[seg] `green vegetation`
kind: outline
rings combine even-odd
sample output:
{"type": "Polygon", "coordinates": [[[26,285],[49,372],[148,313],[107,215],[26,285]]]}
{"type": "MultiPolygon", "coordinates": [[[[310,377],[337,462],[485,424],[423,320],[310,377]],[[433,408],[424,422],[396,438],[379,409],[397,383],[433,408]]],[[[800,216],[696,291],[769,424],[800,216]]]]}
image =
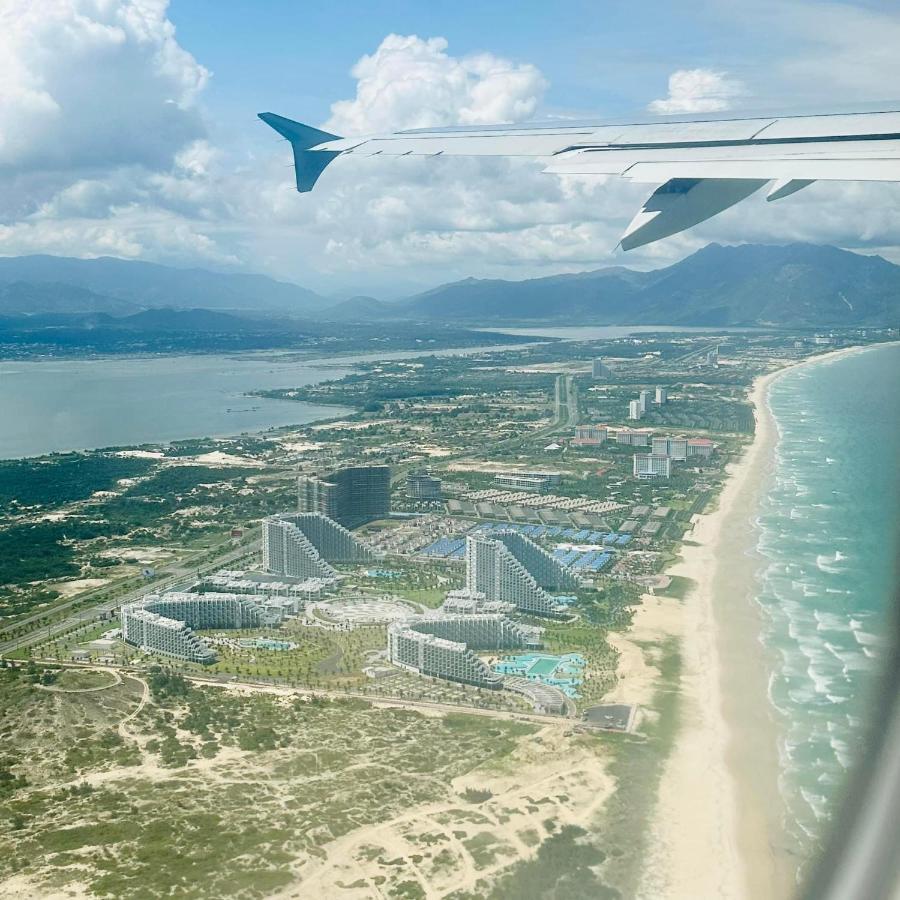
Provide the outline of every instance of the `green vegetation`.
{"type": "Polygon", "coordinates": [[[606,861],[606,853],[589,840],[584,829],[566,825],[542,842],[534,859],[518,864],[510,874],[502,878],[490,893],[491,900],[542,900],[546,898],[589,897],[601,900],[614,900],[623,896],[615,889],[608,886],[594,870],[606,861]]]}
{"type": "MultiPolygon", "coordinates": [[[[800,356],[788,335],[731,335],[721,340],[730,360],[720,369],[698,366],[712,337],[643,335],[613,340],[545,343],[517,350],[494,349],[473,355],[378,361],[336,380],[265,394],[358,408],[344,420],[238,438],[181,441],[139,459],[109,450],[0,464],[0,616],[44,609],[40,619],[5,622],[5,637],[32,634],[35,644],[11,652],[27,666],[0,670],[0,877],[20,876],[34,893],[80,887],[93,895],[132,898],[184,896],[262,897],[287,887],[329,860],[335,839],[358,832],[343,884],[389,897],[625,897],[635,895],[662,767],[677,734],[679,661],[675,641],[640,648],[660,673],[659,690],[637,734],[579,734],[571,721],[534,725],[514,718],[532,709],[522,697],[384,669],[385,626],[337,629],[324,613],[312,623],[290,618],[281,627],[215,633],[220,660],[211,667],[169,662],[111,684],[109,674],[54,666],[113,626],[90,615],[97,603],[119,602],[164,579],[181,581],[208,567],[245,568],[260,517],[295,507],[297,472],[366,461],[390,463],[394,470],[394,509],[424,515],[376,521],[358,532],[384,555],[375,565],[341,565],[340,599],[387,594],[433,609],[465,579],[461,562],[421,558],[418,551],[439,536],[464,534],[478,514],[502,521],[538,520],[536,511],[506,506],[477,510],[468,492],[493,489],[497,469],[560,469],[562,497],[619,504],[610,512],[555,511],[568,535],[538,538],[548,548],[581,541],[576,531],[629,529],[631,544],[614,546],[610,565],[578,588],[568,621],[540,621],[547,651],[586,657],[578,709],[601,702],[615,685],[618,656],[608,636],[630,625],[632,611],[677,554],[694,516],[709,507],[724,479],[725,465],[744,446],[754,424],[745,389],[773,360],[800,356]],[[582,421],[624,425],[628,399],[657,384],[668,388],[672,402],[651,409],[639,426],[711,437],[718,448],[709,460],[678,461],[669,480],[639,481],[632,477],[632,446],[572,444],[573,403],[557,411],[553,389],[559,374],[575,384],[582,421]],[[405,498],[405,472],[426,467],[441,477],[450,507],[405,498]],[[573,763],[532,790],[509,788],[510,774],[570,752],[573,763]],[[234,639],[265,636],[296,642],[289,651],[239,647],[234,639]],[[589,358],[615,359],[615,377],[596,383],[585,374],[589,358]],[[610,799],[595,804],[603,768],[616,784],[610,799]],[[209,464],[215,450],[241,457],[236,466],[209,464]],[[242,549],[231,545],[231,526],[250,529],[242,549]],[[485,713],[439,715],[451,703],[485,713]],[[220,678],[221,687],[198,687],[191,677],[220,678]],[[63,625],[58,634],[39,631],[56,617],[63,625]],[[390,570],[388,578],[365,574],[368,568],[390,570]],[[289,685],[324,695],[292,695],[289,685]],[[424,716],[412,704],[435,703],[424,716]],[[61,581],[96,578],[73,587],[61,581]]],[[[111,651],[121,664],[148,665],[140,649],[121,645],[111,651]]],[[[661,595],[684,599],[692,583],[675,577],[661,595]]]]}
{"type": "Polygon", "coordinates": [[[0,506],[12,509],[47,505],[54,506],[88,498],[96,492],[113,489],[120,479],[138,477],[147,473],[153,464],[147,459],[118,456],[101,452],[92,454],[84,453],[56,454],[37,460],[0,460],[0,506]]]}
{"type": "Polygon", "coordinates": [[[648,835],[646,827],[655,805],[664,763],[672,750],[680,724],[679,685],[681,662],[676,638],[650,649],[661,676],[651,711],[655,715],[643,724],[640,734],[604,735],[604,746],[613,753],[609,771],[616,781],[616,790],[604,807],[597,831],[607,836],[604,846],[609,856],[605,878],[626,897],[634,896],[645,864],[648,835]]]}

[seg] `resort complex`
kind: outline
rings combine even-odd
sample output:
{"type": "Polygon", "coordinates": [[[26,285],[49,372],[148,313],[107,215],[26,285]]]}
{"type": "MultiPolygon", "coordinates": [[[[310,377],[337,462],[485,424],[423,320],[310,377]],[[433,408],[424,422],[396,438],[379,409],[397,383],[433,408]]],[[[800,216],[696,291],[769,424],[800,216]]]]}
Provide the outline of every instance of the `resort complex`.
{"type": "Polygon", "coordinates": [[[263,567],[267,573],[301,579],[315,578],[332,579],[337,578],[337,572],[329,563],[362,562],[375,558],[372,550],[356,539],[349,530],[324,515],[316,513],[299,513],[275,516],[265,519],[262,525],[262,551],[263,567]]]}

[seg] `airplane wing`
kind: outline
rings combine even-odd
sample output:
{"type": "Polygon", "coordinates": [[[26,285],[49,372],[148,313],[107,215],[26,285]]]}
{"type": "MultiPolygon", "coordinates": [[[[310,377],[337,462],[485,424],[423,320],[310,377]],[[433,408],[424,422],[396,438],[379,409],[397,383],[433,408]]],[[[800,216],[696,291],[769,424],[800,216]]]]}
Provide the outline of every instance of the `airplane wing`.
{"type": "Polygon", "coordinates": [[[625,251],[664,238],[704,221],[774,181],[766,199],[779,200],[818,180],[859,181],[900,181],[900,108],[877,112],[728,119],[661,120],[623,124],[591,124],[507,125],[416,129],[362,138],[342,138],[267,112],[258,116],[287,139],[293,147],[298,192],[310,191],[328,164],[339,156],[494,156],[531,157],[546,160],[546,173],[616,176],[639,182],[659,185],[627,228],[620,242],[625,251]]]}

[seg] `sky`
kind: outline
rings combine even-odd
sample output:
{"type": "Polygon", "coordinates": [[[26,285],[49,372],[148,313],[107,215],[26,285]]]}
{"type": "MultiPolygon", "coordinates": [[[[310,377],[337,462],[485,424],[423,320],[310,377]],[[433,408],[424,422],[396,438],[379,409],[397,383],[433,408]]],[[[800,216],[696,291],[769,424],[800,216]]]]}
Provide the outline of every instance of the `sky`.
{"type": "Polygon", "coordinates": [[[311,195],[293,191],[289,146],[255,117],[268,110],[344,135],[438,125],[575,118],[592,120],[698,112],[740,113],[833,110],[900,98],[900,5],[894,0],[842,3],[819,0],[641,0],[569,0],[565,3],[379,0],[331,2],[216,0],[0,0],[0,255],[40,253],[85,257],[109,255],[181,266],[260,272],[334,296],[401,296],[464,277],[522,278],[617,265],[647,268],[671,263],[709,243],[812,241],[883,255],[900,263],[900,185],[819,184],[774,205],[757,196],[689,232],[626,254],[615,245],[649,190],[619,180],[542,174],[540,162],[496,159],[346,159],[328,169],[311,195]]]}

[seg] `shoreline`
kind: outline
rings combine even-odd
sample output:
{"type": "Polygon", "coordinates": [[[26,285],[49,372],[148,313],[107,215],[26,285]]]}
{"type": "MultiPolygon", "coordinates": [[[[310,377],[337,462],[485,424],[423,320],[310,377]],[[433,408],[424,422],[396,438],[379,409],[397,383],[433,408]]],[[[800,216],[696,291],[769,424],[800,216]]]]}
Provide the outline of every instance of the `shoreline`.
{"type": "MultiPolygon", "coordinates": [[[[761,643],[762,613],[755,601],[755,584],[762,561],[756,551],[756,519],[759,503],[773,474],[778,430],[767,401],[770,386],[787,371],[860,352],[866,347],[856,346],[819,354],[756,377],[748,393],[756,421],[754,437],[737,460],[727,466],[727,479],[713,510],[695,517],[678,561],[665,574],[687,577],[694,583],[683,601],[659,600],[679,606],[680,623],[664,629],[680,639],[682,670],[678,687],[681,699],[679,732],[663,770],[656,807],[651,824],[651,856],[639,897],[789,898],[796,888],[799,859],[788,844],[784,825],[786,810],[779,791],[780,767],[775,713],[767,699],[771,664],[761,643]]],[[[659,616],[659,605],[645,602],[636,613],[636,627],[644,629],[659,616]]]]}

